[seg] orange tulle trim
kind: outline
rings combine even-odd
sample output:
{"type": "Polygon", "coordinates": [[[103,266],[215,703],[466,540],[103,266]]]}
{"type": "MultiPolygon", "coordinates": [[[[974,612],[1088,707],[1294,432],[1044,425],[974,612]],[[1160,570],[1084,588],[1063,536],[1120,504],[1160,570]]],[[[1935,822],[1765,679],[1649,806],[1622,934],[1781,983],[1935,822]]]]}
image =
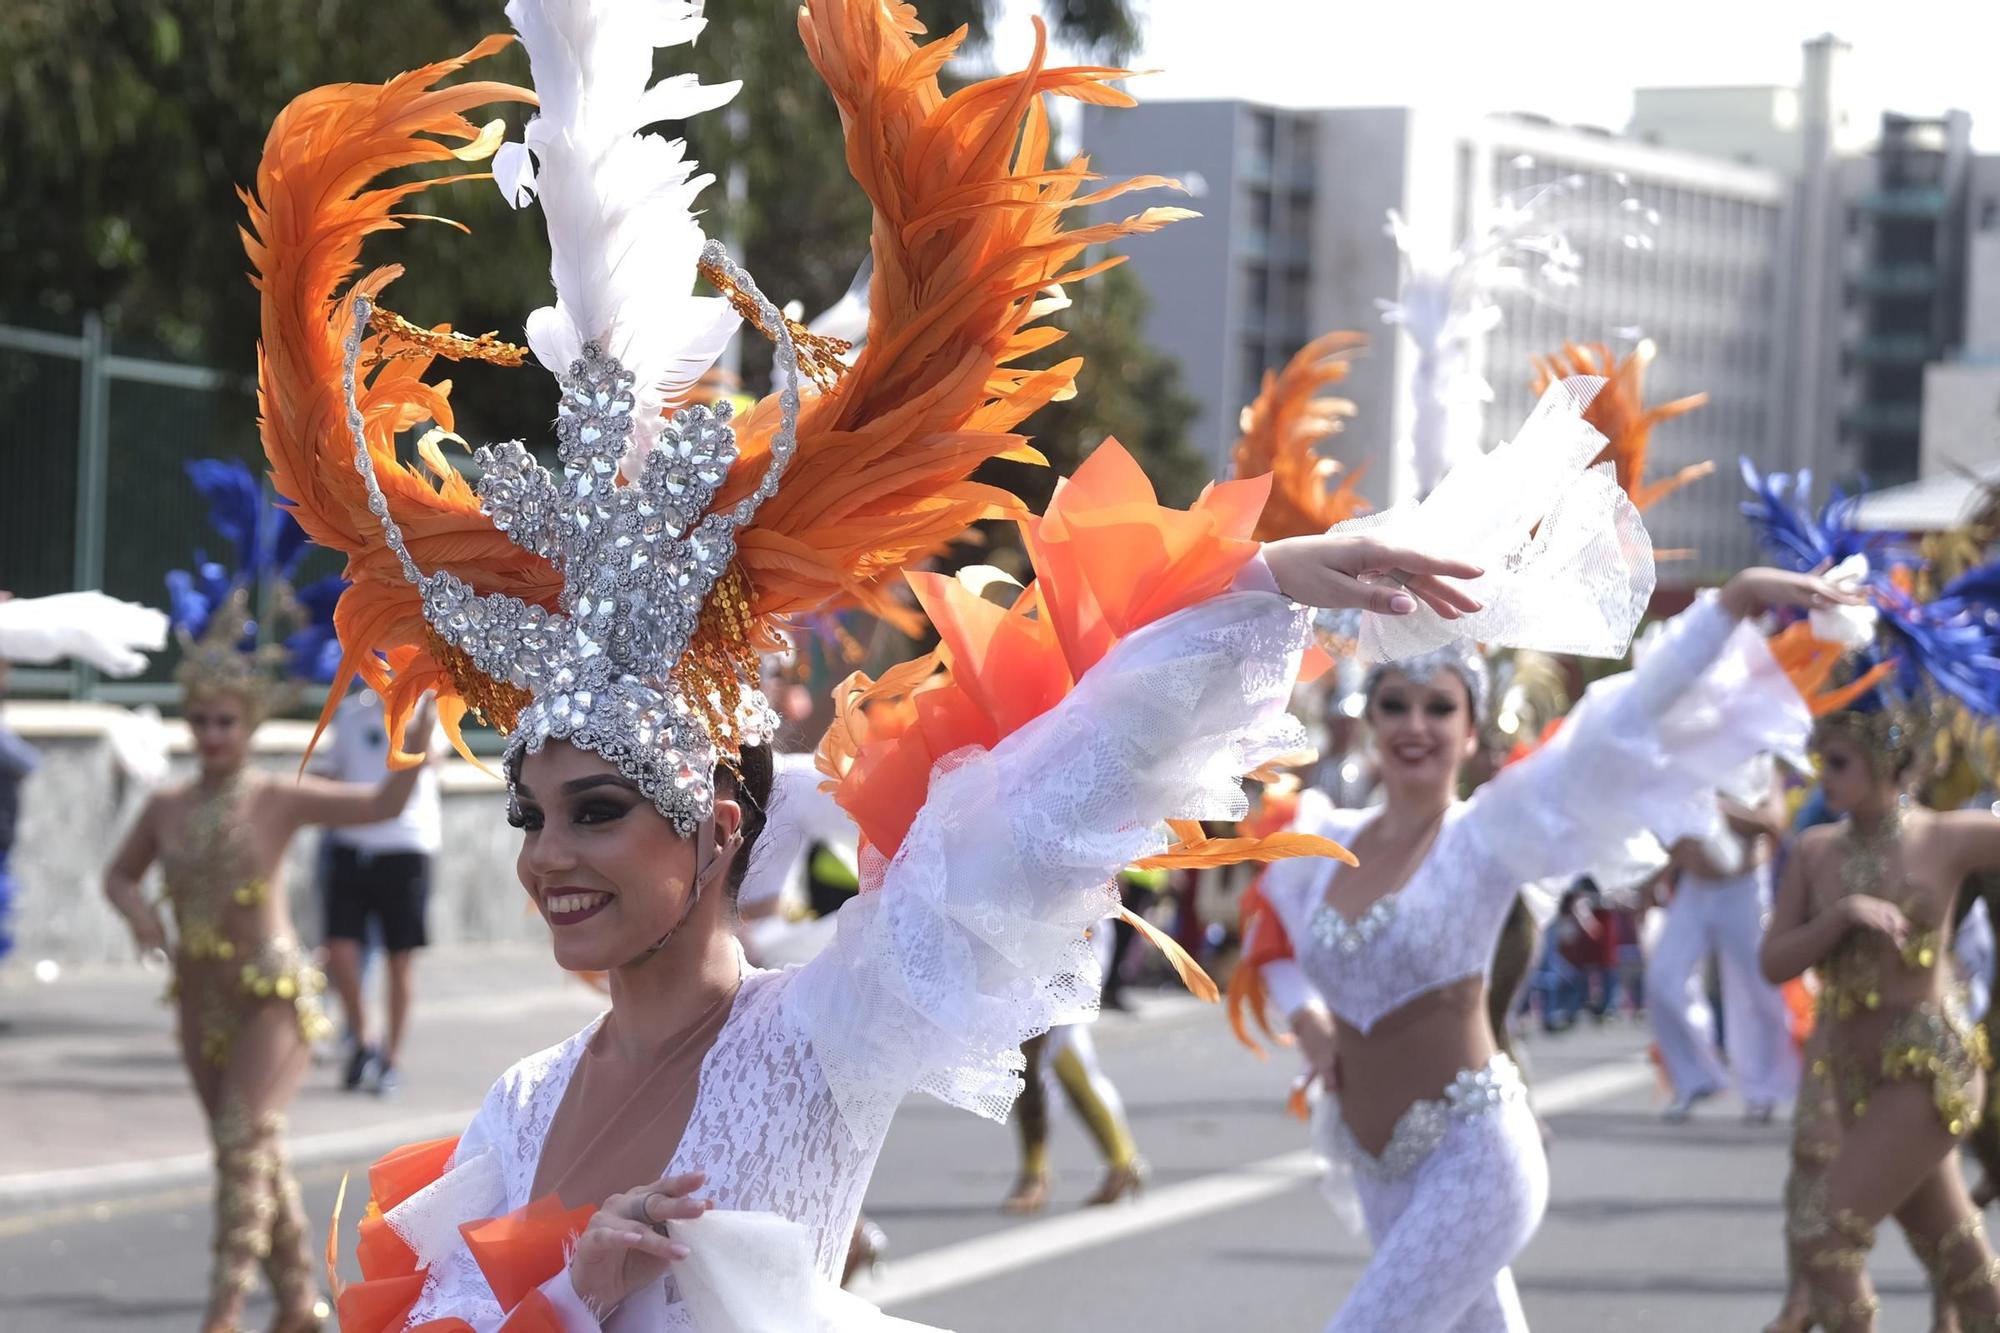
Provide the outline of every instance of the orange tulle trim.
{"type": "MultiPolygon", "coordinates": [[[[335,1300],[339,1326],[345,1333],[403,1333],[408,1324],[410,1314],[425,1285],[428,1273],[418,1270],[401,1276],[370,1279],[344,1285],[335,1300]]],[[[450,1325],[433,1321],[422,1326],[426,1329],[450,1330],[450,1325]]]]}
{"type": "Polygon", "coordinates": [[[1266,371],[1257,398],[1241,412],[1239,437],[1232,454],[1234,475],[1241,479],[1269,474],[1273,486],[1254,533],[1260,542],[1316,534],[1367,511],[1370,507],[1355,489],[1363,470],[1357,469],[1338,479],[1342,465],[1317,453],[1317,444],[1337,433],[1356,408],[1350,400],[1322,395],[1322,390],[1345,379],[1349,370],[1348,358],[1367,344],[1366,335],[1343,331],[1324,334],[1298,351],[1280,372],[1266,371]]]}
{"type": "Polygon", "coordinates": [[[950,576],[911,573],[907,580],[940,636],[939,650],[872,680],[857,672],[836,691],[836,717],[820,749],[820,766],[866,841],[886,858],[893,856],[927,795],[936,762],[968,745],[987,749],[1051,708],[1124,634],[1223,590],[1257,549],[1249,538],[1266,482],[1214,486],[1187,512],[1160,507],[1142,470],[1116,440],[1108,440],[1056,492],[1046,517],[1022,523],[1037,578],[1007,608],[994,604],[950,576]]]}
{"type": "MultiPolygon", "coordinates": [[[[1021,521],[1036,579],[1006,607],[987,600],[953,576],[909,574],[908,582],[941,637],[936,651],[886,672],[878,681],[856,672],[835,691],[835,716],[817,755],[830,789],[871,847],[891,859],[925,800],[938,761],[969,747],[987,749],[1053,707],[1119,640],[1139,628],[1224,591],[1258,549],[1252,533],[1269,486],[1268,478],[1212,485],[1188,511],[1162,507],[1143,471],[1116,440],[1107,440],[1072,477],[1059,484],[1045,517],[1021,521]]],[[[1350,857],[1326,838],[1274,832],[1264,837],[1210,838],[1196,824],[1176,823],[1168,852],[1139,863],[1145,868],[1186,868],[1309,855],[1350,857]]],[[[1213,984],[1177,946],[1167,954],[1197,994],[1215,995],[1213,984]]]]}
{"type": "Polygon", "coordinates": [[[569,1250],[597,1210],[591,1205],[566,1210],[554,1195],[547,1195],[505,1215],[461,1226],[460,1231],[475,1262],[502,1307],[512,1311],[547,1281],[567,1266],[569,1250]]]}
{"type": "Polygon", "coordinates": [[[1116,440],[1106,440],[1071,477],[1059,483],[1043,517],[1021,523],[1047,615],[1074,680],[1095,664],[1117,641],[1138,628],[1225,590],[1258,550],[1253,532],[1271,488],[1268,477],[1215,483],[1186,511],[1162,506],[1142,468],[1116,440]]]}
{"type": "Polygon", "coordinates": [[[500,1327],[499,1333],[565,1333],[567,1326],[548,1299],[540,1290],[530,1291],[511,1311],[500,1327]]]}
{"type": "MultiPolygon", "coordinates": [[[[360,1225],[356,1256],[364,1280],[344,1285],[332,1280],[341,1328],[348,1333],[401,1333],[428,1277],[413,1253],[388,1224],[383,1215],[442,1177],[458,1142],[454,1137],[401,1146],[378,1160],[369,1170],[371,1198],[360,1225]]],[[[463,1225],[459,1231],[501,1307],[511,1313],[502,1328],[510,1333],[561,1333],[561,1321],[537,1288],[567,1266],[569,1250],[595,1210],[589,1206],[567,1211],[552,1194],[508,1214],[463,1225]]],[[[408,1333],[471,1333],[465,1321],[453,1318],[413,1326],[408,1333]]],[[[339,1206],[337,1202],[328,1244],[328,1267],[331,1281],[338,1242],[339,1206]]]]}
{"type": "Polygon", "coordinates": [[[338,1280],[336,1264],[340,1213],[347,1186],[344,1180],[329,1229],[327,1256],[328,1282],[334,1292],[342,1329],[355,1333],[395,1333],[405,1327],[410,1310],[422,1290],[427,1274],[417,1266],[415,1254],[388,1225],[383,1215],[441,1177],[459,1140],[455,1136],[405,1145],[383,1156],[369,1168],[370,1199],[358,1229],[356,1256],[363,1280],[345,1285],[338,1280]]]}

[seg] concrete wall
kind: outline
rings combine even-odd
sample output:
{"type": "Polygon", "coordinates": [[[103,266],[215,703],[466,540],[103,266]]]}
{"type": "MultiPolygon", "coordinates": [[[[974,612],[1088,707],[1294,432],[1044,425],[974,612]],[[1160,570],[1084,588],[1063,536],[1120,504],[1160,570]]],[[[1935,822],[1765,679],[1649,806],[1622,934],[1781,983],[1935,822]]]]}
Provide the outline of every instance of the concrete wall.
{"type": "Polygon", "coordinates": [[[1933,363],[1925,369],[1920,451],[1920,476],[1928,478],[1970,467],[2000,461],[2000,361],[1988,364],[1963,362],[1933,363]]]}
{"type": "MultiPolygon", "coordinates": [[[[131,959],[130,937],[102,895],[102,873],[144,797],[118,764],[111,737],[124,711],[104,705],[14,701],[4,707],[5,723],[39,749],[43,762],[24,787],[22,817],[10,866],[18,887],[15,921],[16,950],[5,966],[19,968],[47,958],[66,965],[131,959]]],[[[441,778],[447,851],[435,865],[429,921],[433,940],[440,942],[545,939],[545,927],[529,910],[512,868],[518,836],[505,822],[503,785],[459,758],[443,761],[441,778]]],[[[322,934],[312,870],[320,835],[309,829],[293,841],[282,877],[300,935],[310,945],[322,934]]],[[[276,774],[295,773],[311,728],[302,722],[268,722],[257,735],[257,763],[276,774]]],[[[165,724],[172,766],[168,782],[184,780],[193,771],[184,727],[165,724]]],[[[148,893],[159,893],[157,869],[149,878],[148,893]]]]}
{"type": "MultiPolygon", "coordinates": [[[[1966,359],[2000,363],[2000,157],[1983,162],[1992,166],[1994,226],[1974,233],[1968,246],[1968,285],[1964,355],[1966,359]]],[[[1982,216],[1988,201],[1982,197],[1974,200],[1975,217],[1982,216]]]]}

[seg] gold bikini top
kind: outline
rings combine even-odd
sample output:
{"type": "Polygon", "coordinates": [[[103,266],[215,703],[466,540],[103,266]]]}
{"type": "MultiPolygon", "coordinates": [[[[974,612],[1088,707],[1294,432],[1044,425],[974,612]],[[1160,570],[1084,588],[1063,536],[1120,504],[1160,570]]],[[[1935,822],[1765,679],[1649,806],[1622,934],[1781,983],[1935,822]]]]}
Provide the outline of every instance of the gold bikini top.
{"type": "Polygon", "coordinates": [[[257,907],[269,898],[269,885],[263,878],[245,876],[244,822],[240,816],[242,798],[249,781],[242,770],[199,799],[186,820],[185,837],[179,846],[161,857],[166,899],[173,908],[183,956],[198,960],[234,958],[237,948],[223,926],[231,907],[257,907]]]}
{"type": "MultiPolygon", "coordinates": [[[[1866,894],[1893,903],[1911,919],[1912,932],[1894,952],[1894,963],[1911,972],[1925,973],[1935,966],[1945,937],[1941,927],[1921,925],[1911,913],[1912,897],[1907,880],[1898,879],[1896,892],[1883,892],[1888,880],[1889,854],[1900,838],[1902,822],[1898,811],[1868,836],[1858,835],[1849,823],[1842,829],[1847,855],[1841,866],[1841,898],[1866,894]]],[[[1823,984],[1819,1004],[1822,1012],[1843,1020],[1861,1012],[1878,1010],[1882,1004],[1883,952],[1880,942],[1857,932],[1840,942],[1819,969],[1823,984]]]]}

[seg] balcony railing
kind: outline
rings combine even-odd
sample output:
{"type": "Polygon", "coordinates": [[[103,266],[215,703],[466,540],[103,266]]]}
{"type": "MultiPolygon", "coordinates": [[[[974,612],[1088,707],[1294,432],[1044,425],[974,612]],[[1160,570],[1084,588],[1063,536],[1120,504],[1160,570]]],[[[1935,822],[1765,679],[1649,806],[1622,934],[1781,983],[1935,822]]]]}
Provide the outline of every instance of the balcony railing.
{"type": "Polygon", "coordinates": [[[1854,353],[1860,359],[1882,364],[1909,365],[1920,365],[1936,359],[1936,349],[1929,335],[1916,333],[1869,334],[1856,342],[1854,353]]]}
{"type": "Polygon", "coordinates": [[[1922,413],[1920,404],[1913,402],[1878,402],[1858,405],[1843,412],[1843,419],[1855,431],[1868,435],[1909,435],[1918,433],[1921,429],[1922,413]]]}
{"type": "Polygon", "coordinates": [[[1902,219],[1924,219],[1941,217],[1945,211],[1947,199],[1946,192],[1939,187],[1900,187],[1874,191],[1863,196],[1858,203],[1862,210],[1879,218],[1902,219]]]}
{"type": "Polygon", "coordinates": [[[1928,262],[1872,264],[1863,269],[1855,276],[1854,283],[1857,291],[1870,296],[1907,297],[1930,296],[1938,290],[1940,280],[1937,266],[1928,262]]]}

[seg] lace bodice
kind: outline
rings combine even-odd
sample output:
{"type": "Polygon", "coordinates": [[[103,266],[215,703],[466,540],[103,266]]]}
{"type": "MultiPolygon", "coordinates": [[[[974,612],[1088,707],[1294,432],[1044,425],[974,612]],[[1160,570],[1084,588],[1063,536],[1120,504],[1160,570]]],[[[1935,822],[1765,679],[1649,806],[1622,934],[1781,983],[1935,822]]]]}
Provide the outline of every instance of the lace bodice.
{"type": "MultiPolygon", "coordinates": [[[[1672,621],[1660,645],[1633,670],[1593,685],[1552,740],[1453,807],[1430,852],[1404,885],[1353,921],[1343,918],[1323,901],[1339,864],[1314,858],[1281,863],[1270,870],[1264,891],[1294,947],[1295,959],[1266,965],[1263,978],[1286,1013],[1316,997],[1362,1033],[1422,994],[1485,971],[1513,896],[1527,883],[1580,873],[1621,856],[1628,834],[1648,829],[1665,842],[1697,835],[1713,825],[1715,788],[1749,758],[1764,752],[1789,752],[1803,743],[1811,722],[1805,706],[1753,627],[1737,624],[1707,597],[1672,621]]],[[[1301,804],[1299,828],[1349,843],[1374,812],[1335,809],[1321,801],[1301,804]]]]}
{"type": "MultiPolygon", "coordinates": [[[[993,748],[951,757],[893,862],[864,868],[870,888],[840,910],[834,941],[811,963],[777,972],[750,971],[701,1070],[695,1108],[668,1172],[704,1169],[718,1208],[776,1213],[808,1227],[819,1272],[833,1279],[895,1107],[913,1089],[1002,1120],[1019,1086],[1020,1044],[1027,1036],[1092,1013],[1101,981],[1085,931],[1117,905],[1110,878],[1124,865],[1165,848],[1164,819],[1240,819],[1246,804],[1237,776],[1302,743],[1302,728],[1283,711],[1307,629],[1303,613],[1278,596],[1244,591],[1217,597],[1133,633],[1092,669],[1061,703],[993,748]]],[[[518,1064],[496,1083],[441,1179],[387,1215],[431,1273],[410,1322],[456,1315],[487,1331],[503,1314],[455,1228],[526,1205],[542,1143],[593,1026],[518,1064]]],[[[619,1332],[690,1326],[670,1283],[631,1297],[604,1326],[619,1332]]]]}

